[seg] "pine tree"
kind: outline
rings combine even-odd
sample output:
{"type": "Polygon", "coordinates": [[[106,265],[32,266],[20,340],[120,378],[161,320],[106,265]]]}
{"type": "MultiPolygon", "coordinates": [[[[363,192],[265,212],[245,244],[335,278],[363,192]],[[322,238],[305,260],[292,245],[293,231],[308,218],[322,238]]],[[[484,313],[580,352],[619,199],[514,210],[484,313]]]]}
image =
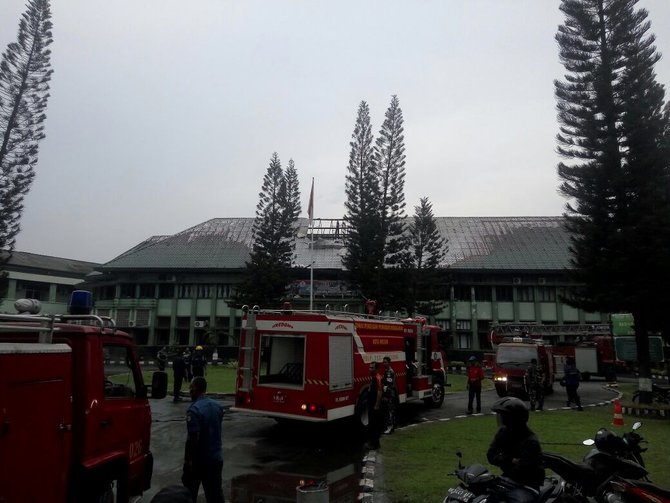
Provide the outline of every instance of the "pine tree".
{"type": "Polygon", "coordinates": [[[346,207],[345,219],[347,231],[344,237],[347,252],[343,259],[343,265],[348,271],[351,284],[366,298],[377,300],[381,292],[379,272],[383,265],[383,244],[381,240],[379,216],[379,204],[380,196],[377,171],[373,158],[372,137],[369,109],[367,104],[364,100],[359,106],[352,138],[348,169],[345,182],[346,207]]]}
{"type": "Polygon", "coordinates": [[[433,317],[441,311],[443,302],[439,301],[439,289],[440,275],[439,268],[448,250],[446,239],[441,236],[437,228],[437,224],[432,210],[432,206],[427,197],[420,199],[420,205],[415,207],[415,212],[412,223],[409,227],[409,234],[411,241],[412,279],[410,301],[407,306],[410,316],[416,312],[433,317]]]}
{"type": "Polygon", "coordinates": [[[410,260],[409,245],[406,224],[404,185],[405,173],[405,153],[403,117],[398,98],[394,95],[386,112],[385,118],[375,144],[374,159],[379,179],[380,200],[379,207],[380,228],[385,268],[380,268],[383,295],[379,300],[383,307],[396,310],[406,307],[409,282],[409,266],[410,260]]]}
{"type": "Polygon", "coordinates": [[[45,136],[43,123],[46,117],[45,112],[49,95],[49,83],[51,76],[49,46],[52,42],[50,5],[48,0],[30,0],[19,24],[17,41],[8,45],[0,63],[0,247],[4,258],[0,262],[0,268],[10,258],[20,226],[19,222],[23,209],[23,199],[29,190],[35,175],[34,170],[38,160],[38,144],[45,136]]]}
{"type": "Polygon", "coordinates": [[[282,169],[280,159],[275,151],[272,156],[262,184],[253,227],[254,239],[250,260],[246,265],[245,277],[232,299],[231,304],[237,307],[245,304],[276,307],[284,296],[289,283],[295,243],[296,222],[300,213],[299,188],[294,163],[290,162],[286,174],[282,169]]]}
{"type": "Polygon", "coordinates": [[[659,327],[664,307],[670,299],[666,286],[670,280],[670,265],[665,250],[670,239],[670,169],[667,151],[667,115],[663,115],[664,89],[656,80],[654,66],[660,57],[655,48],[647,11],[635,8],[637,0],[562,0],[561,9],[567,18],[557,33],[561,59],[567,71],[564,80],[555,83],[559,114],[560,132],[558,136],[559,152],[567,161],[559,164],[558,173],[562,181],[561,190],[570,200],[566,207],[567,226],[573,235],[571,248],[574,280],[584,286],[574,292],[573,303],[586,309],[613,313],[627,311],[634,315],[641,378],[650,377],[647,330],[659,327]]]}

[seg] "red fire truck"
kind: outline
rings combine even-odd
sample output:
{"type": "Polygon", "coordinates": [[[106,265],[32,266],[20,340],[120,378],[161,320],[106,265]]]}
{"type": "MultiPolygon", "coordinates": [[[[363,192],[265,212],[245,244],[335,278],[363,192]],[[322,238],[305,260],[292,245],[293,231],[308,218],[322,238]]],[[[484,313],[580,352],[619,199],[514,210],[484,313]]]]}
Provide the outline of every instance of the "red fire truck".
{"type": "Polygon", "coordinates": [[[527,397],[526,380],[526,375],[532,359],[536,359],[543,372],[545,380],[545,394],[553,393],[553,384],[555,376],[555,364],[551,346],[546,345],[543,341],[524,337],[506,337],[497,345],[493,373],[493,379],[498,396],[514,395],[523,398],[527,397]]]}
{"type": "Polygon", "coordinates": [[[615,370],[625,370],[626,366],[625,362],[617,358],[614,343],[615,339],[611,332],[610,324],[584,324],[554,325],[510,323],[501,323],[492,327],[491,336],[491,341],[494,346],[504,337],[521,335],[536,340],[542,340],[547,344],[552,344],[552,351],[554,356],[557,380],[562,376],[562,369],[567,357],[574,357],[584,380],[588,380],[591,376],[601,376],[612,380],[616,379],[615,370]]]}
{"type": "Polygon", "coordinates": [[[446,356],[439,343],[438,337],[439,327],[426,324],[424,319],[391,320],[378,317],[333,312],[293,311],[288,307],[280,311],[246,310],[241,331],[239,362],[234,410],[256,413],[280,419],[317,422],[327,422],[349,417],[357,417],[362,424],[367,424],[366,389],[370,380],[369,363],[389,357],[396,374],[399,403],[421,399],[430,406],[440,407],[444,399],[444,389],[447,384],[445,368],[446,356]]]}
{"type": "MultiPolygon", "coordinates": [[[[59,503],[67,501],[107,501],[126,502],[150,487],[154,459],[149,449],[150,440],[151,413],[139,363],[129,335],[116,330],[112,319],[89,315],[91,305],[89,292],[76,291],[73,295],[71,315],[0,314],[0,467],[0,502],[37,501],[59,503]]],[[[38,313],[39,303],[24,299],[16,302],[17,307],[29,307],[31,313],[38,313]]],[[[152,388],[152,397],[161,398],[167,393],[164,383],[152,388]]]]}

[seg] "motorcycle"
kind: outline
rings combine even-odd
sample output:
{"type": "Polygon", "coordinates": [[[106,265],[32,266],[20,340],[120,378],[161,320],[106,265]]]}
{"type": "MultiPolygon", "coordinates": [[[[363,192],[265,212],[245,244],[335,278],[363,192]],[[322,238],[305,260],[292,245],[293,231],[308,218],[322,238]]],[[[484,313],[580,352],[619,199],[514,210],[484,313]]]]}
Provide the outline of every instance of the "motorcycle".
{"type": "MultiPolygon", "coordinates": [[[[458,486],[449,488],[442,503],[491,503],[505,500],[505,495],[511,490],[520,486],[515,482],[505,477],[496,475],[483,465],[479,464],[463,465],[461,461],[462,454],[459,450],[456,454],[458,458],[458,468],[450,474],[456,476],[460,481],[458,486]]],[[[539,492],[537,502],[546,503],[561,499],[564,483],[555,477],[546,478],[539,492]]]]}
{"type": "Polygon", "coordinates": [[[644,439],[636,432],[641,426],[641,422],[635,422],[632,430],[620,437],[605,428],[598,430],[594,439],[588,439],[583,442],[584,445],[595,446],[584,458],[582,462],[574,462],[563,456],[547,452],[543,453],[543,461],[546,468],[550,469],[566,482],[565,495],[576,501],[586,501],[589,497],[601,503],[619,503],[638,500],[629,499],[632,494],[643,491],[651,492],[658,498],[657,503],[661,501],[667,491],[655,485],[648,480],[648,475],[642,455],[647,449],[640,446],[644,439]]]}

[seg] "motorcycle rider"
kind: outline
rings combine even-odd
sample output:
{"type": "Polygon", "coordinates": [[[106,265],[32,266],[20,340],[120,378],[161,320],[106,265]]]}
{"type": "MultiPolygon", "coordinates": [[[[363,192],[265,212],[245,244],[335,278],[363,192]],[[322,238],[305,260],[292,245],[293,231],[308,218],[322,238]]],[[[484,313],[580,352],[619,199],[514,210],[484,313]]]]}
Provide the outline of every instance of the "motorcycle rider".
{"type": "Polygon", "coordinates": [[[490,463],[501,468],[503,478],[514,483],[505,494],[505,500],[511,503],[531,503],[537,501],[539,496],[539,490],[544,480],[545,475],[542,459],[542,451],[540,443],[536,435],[527,425],[529,414],[525,403],[518,398],[504,397],[496,402],[493,406],[491,411],[496,412],[499,428],[492,441],[487,452],[487,458],[490,463]]]}

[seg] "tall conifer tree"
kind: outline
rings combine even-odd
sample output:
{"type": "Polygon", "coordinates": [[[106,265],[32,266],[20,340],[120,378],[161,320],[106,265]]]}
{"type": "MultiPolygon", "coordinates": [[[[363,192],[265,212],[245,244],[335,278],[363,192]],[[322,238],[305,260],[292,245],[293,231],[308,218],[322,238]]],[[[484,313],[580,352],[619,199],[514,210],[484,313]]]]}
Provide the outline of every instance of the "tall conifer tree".
{"type": "Polygon", "coordinates": [[[406,307],[409,284],[409,267],[410,261],[409,238],[406,232],[406,223],[404,185],[405,173],[405,153],[403,117],[398,98],[394,95],[385,114],[385,118],[375,144],[374,157],[379,180],[380,200],[379,204],[380,232],[380,244],[384,258],[384,267],[379,269],[383,295],[379,300],[384,308],[397,310],[406,307]]]}
{"type": "Polygon", "coordinates": [[[431,316],[438,314],[441,310],[443,302],[436,300],[443,296],[439,294],[439,289],[441,280],[439,268],[448,250],[446,238],[441,238],[429,199],[425,197],[420,199],[420,204],[415,207],[415,213],[413,217],[413,222],[409,227],[409,234],[411,241],[412,279],[408,307],[409,314],[418,313],[431,316]]]}
{"type": "Polygon", "coordinates": [[[20,219],[23,209],[23,199],[29,190],[35,175],[34,170],[38,160],[38,142],[44,138],[45,111],[49,95],[49,82],[52,74],[49,47],[52,42],[52,27],[49,0],[30,0],[20,21],[17,41],[9,44],[0,61],[0,258],[0,270],[10,257],[15,245],[15,239],[20,229],[20,219]]]}
{"type": "Polygon", "coordinates": [[[383,266],[383,250],[380,250],[380,237],[379,204],[380,196],[377,171],[373,157],[373,139],[370,118],[369,107],[363,100],[359,105],[356,122],[352,138],[348,169],[345,182],[346,199],[345,204],[345,219],[347,230],[344,237],[347,252],[343,259],[343,264],[348,271],[352,285],[360,290],[364,297],[377,300],[381,292],[379,271],[383,266]]]}
{"type": "Polygon", "coordinates": [[[276,152],[272,156],[262,184],[253,227],[254,239],[250,260],[246,265],[245,278],[239,286],[231,302],[235,306],[255,304],[270,307],[276,307],[285,294],[289,281],[295,243],[296,222],[300,212],[298,181],[294,163],[290,162],[286,174],[282,168],[280,160],[276,152]]]}
{"type": "MultiPolygon", "coordinates": [[[[566,17],[557,34],[561,60],[566,69],[565,80],[555,82],[559,115],[558,151],[566,160],[558,165],[562,193],[570,199],[566,207],[567,225],[572,234],[572,259],[575,281],[584,286],[575,292],[572,302],[586,309],[607,312],[633,312],[642,390],[649,384],[648,330],[659,327],[670,297],[667,288],[670,277],[670,264],[666,251],[670,236],[670,194],[669,161],[666,148],[667,115],[663,115],[664,89],[656,80],[654,65],[661,58],[655,48],[647,11],[636,8],[637,0],[563,0],[560,8],[566,17]]],[[[645,391],[643,399],[648,400],[649,396],[645,391]]]]}

